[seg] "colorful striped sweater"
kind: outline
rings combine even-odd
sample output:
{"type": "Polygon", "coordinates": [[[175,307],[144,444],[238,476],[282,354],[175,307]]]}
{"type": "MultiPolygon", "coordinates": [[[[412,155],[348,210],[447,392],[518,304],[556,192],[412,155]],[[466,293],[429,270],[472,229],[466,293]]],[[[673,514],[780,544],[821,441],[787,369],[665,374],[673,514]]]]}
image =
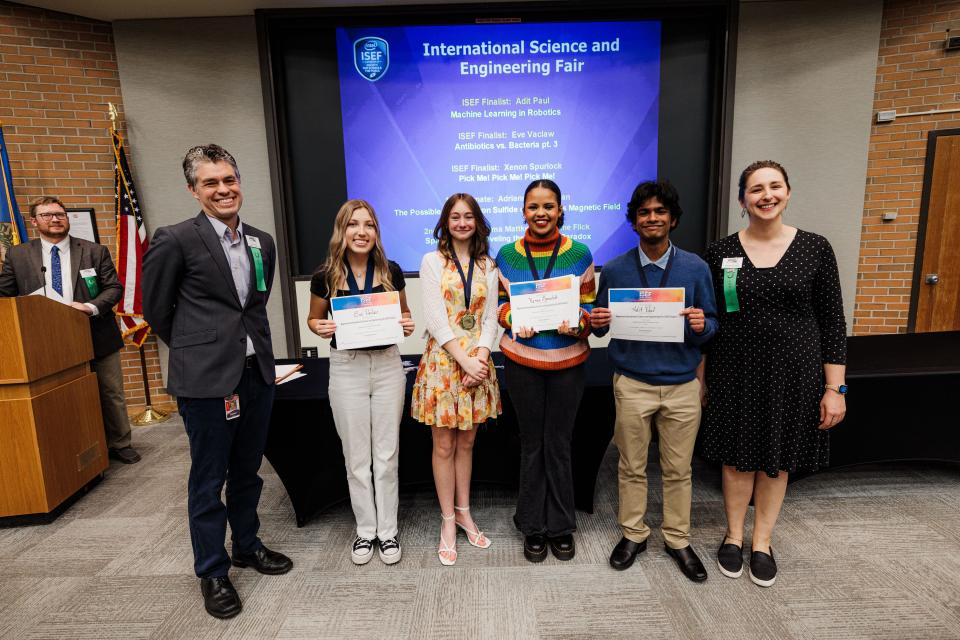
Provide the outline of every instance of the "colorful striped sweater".
{"type": "Polygon", "coordinates": [[[589,345],[587,339],[590,332],[589,314],[596,296],[596,284],[594,266],[591,253],[586,245],[561,235],[558,231],[546,238],[536,238],[528,230],[524,238],[501,248],[496,259],[500,275],[498,320],[505,330],[500,342],[500,348],[506,357],[515,362],[535,369],[558,370],[573,367],[585,361],[589,355],[589,345]],[[524,240],[529,245],[539,276],[543,278],[558,236],[563,239],[551,277],[573,274],[581,278],[580,291],[581,318],[577,337],[562,335],[555,331],[542,331],[530,338],[518,338],[513,335],[508,292],[508,283],[533,280],[524,249],[524,240]]]}

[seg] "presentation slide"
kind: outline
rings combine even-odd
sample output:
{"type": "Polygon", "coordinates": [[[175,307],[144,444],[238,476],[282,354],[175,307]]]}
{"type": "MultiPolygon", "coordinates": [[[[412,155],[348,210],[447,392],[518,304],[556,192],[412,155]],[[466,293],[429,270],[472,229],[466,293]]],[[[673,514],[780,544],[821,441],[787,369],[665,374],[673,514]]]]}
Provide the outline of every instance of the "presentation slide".
{"type": "Polygon", "coordinates": [[[597,266],[636,245],[637,238],[624,219],[624,206],[637,182],[657,177],[658,111],[661,25],[659,21],[459,25],[337,29],[337,46],[348,197],[368,200],[376,210],[388,255],[407,271],[417,271],[422,255],[434,247],[432,232],[447,196],[462,191],[475,196],[492,226],[491,253],[522,236],[525,226],[522,216],[523,190],[533,179],[553,179],[563,191],[564,234],[589,245],[597,266]]]}

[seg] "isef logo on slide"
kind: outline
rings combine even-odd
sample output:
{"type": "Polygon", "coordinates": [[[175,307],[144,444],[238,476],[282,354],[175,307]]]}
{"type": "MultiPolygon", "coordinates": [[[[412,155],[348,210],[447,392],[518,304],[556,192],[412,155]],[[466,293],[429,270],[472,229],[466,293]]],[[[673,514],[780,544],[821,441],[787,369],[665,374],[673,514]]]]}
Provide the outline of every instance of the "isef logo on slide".
{"type": "Polygon", "coordinates": [[[374,82],[382,78],[385,74],[389,66],[389,46],[386,40],[378,37],[365,37],[354,41],[354,64],[359,74],[369,81],[374,82]]]}

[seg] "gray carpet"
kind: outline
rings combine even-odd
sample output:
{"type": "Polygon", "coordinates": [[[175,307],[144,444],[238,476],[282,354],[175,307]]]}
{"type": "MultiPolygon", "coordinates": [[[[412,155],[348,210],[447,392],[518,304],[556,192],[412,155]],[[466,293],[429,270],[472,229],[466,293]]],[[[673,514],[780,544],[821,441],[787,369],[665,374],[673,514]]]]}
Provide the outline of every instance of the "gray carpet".
{"type": "Polygon", "coordinates": [[[649,524],[655,529],[649,550],[626,572],[613,572],[606,559],[619,534],[616,524],[616,452],[611,448],[600,474],[595,515],[578,514],[577,557],[566,564],[551,558],[538,566],[525,562],[511,519],[513,496],[509,491],[480,488],[473,493],[474,515],[494,542],[489,550],[472,549],[460,536],[458,564],[451,568],[440,567],[435,552],[440,520],[432,491],[402,493],[400,513],[404,559],[390,568],[376,559],[361,568],[350,563],[348,548],[353,536],[352,514],[345,503],[298,530],[281,482],[265,464],[265,486],[260,508],[263,541],[295,559],[295,570],[282,577],[261,576],[249,569],[233,571],[232,578],[244,600],[244,613],[230,621],[216,621],[205,614],[194,577],[186,516],[187,441],[179,420],[135,431],[134,440],[145,460],[134,466],[112,465],[103,482],[51,525],[0,529],[0,638],[374,638],[437,638],[471,640],[485,638],[891,638],[960,638],[960,468],[929,465],[894,465],[824,473],[792,485],[773,541],[781,572],[774,588],[762,590],[747,579],[729,580],[717,571],[712,556],[724,530],[722,503],[714,472],[698,463],[695,469],[693,544],[707,563],[710,579],[700,586],[687,581],[661,549],[659,471],[652,469],[649,524]]]}

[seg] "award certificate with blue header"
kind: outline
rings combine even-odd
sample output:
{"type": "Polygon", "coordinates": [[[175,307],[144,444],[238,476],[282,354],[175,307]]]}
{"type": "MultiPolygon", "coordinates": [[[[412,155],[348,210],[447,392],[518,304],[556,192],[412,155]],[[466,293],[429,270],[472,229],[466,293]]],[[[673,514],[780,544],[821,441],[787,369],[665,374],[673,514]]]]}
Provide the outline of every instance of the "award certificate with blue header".
{"type": "Polygon", "coordinates": [[[684,342],[684,317],[680,315],[685,303],[685,288],[617,288],[609,290],[609,308],[611,313],[610,338],[639,341],[664,342],[684,342]]]}
{"type": "Polygon", "coordinates": [[[538,331],[555,330],[566,320],[571,328],[577,327],[580,319],[580,277],[567,275],[547,279],[510,283],[509,290],[512,324],[515,329],[528,328],[538,331]]]}
{"type": "Polygon", "coordinates": [[[354,349],[373,346],[400,344],[404,339],[402,326],[400,325],[401,313],[399,291],[384,292],[331,298],[331,309],[336,328],[335,334],[337,343],[337,349],[354,349]]]}

